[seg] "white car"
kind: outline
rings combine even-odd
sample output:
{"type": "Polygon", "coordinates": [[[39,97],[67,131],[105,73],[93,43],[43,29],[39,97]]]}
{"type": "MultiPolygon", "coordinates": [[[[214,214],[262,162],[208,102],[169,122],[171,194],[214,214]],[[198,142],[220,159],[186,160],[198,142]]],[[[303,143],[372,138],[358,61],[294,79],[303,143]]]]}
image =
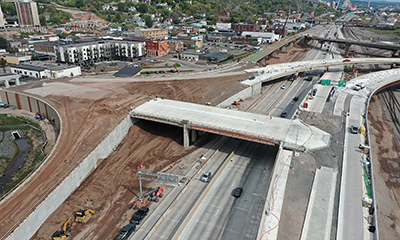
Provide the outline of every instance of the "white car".
{"type": "Polygon", "coordinates": [[[286,88],[284,84],[283,86],[282,84],[281,89],[285,89],[286,88]]]}

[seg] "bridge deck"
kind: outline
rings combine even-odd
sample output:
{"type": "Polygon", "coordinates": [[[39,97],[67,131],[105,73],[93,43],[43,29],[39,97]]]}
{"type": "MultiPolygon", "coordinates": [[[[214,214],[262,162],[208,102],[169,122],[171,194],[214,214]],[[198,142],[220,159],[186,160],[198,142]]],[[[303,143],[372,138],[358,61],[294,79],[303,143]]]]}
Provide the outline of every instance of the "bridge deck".
{"type": "Polygon", "coordinates": [[[326,147],[329,143],[330,135],[327,133],[314,127],[307,126],[303,124],[298,120],[292,120],[233,110],[225,109],[203,105],[163,99],[154,99],[132,110],[130,115],[133,117],[182,126],[186,124],[189,129],[195,129],[252,141],[278,144],[283,143],[286,148],[295,148],[302,145],[308,149],[313,149],[326,147]]]}

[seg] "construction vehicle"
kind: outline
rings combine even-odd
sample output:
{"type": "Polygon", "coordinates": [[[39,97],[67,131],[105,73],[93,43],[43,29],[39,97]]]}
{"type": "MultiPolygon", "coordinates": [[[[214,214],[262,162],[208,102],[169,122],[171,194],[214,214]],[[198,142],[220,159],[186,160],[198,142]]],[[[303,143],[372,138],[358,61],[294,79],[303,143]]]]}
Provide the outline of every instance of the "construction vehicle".
{"type": "Polygon", "coordinates": [[[177,64],[173,64],[172,67],[174,67],[179,74],[180,72],[180,71],[176,65],[177,64]]]}
{"type": "Polygon", "coordinates": [[[233,105],[240,105],[240,102],[239,101],[235,101],[234,100],[233,105]]]}
{"type": "Polygon", "coordinates": [[[73,217],[70,217],[63,225],[62,230],[60,231],[56,231],[52,236],[52,240],[66,240],[71,236],[71,232],[72,222],[73,217]]]}
{"type": "Polygon", "coordinates": [[[11,107],[15,109],[16,109],[16,107],[12,105],[2,102],[0,102],[0,107],[5,108],[11,107]]]}
{"type": "Polygon", "coordinates": [[[159,198],[163,197],[163,188],[159,187],[155,188],[157,189],[154,189],[151,195],[151,201],[158,202],[159,202],[159,198]]]}
{"type": "Polygon", "coordinates": [[[44,120],[46,117],[40,113],[38,111],[35,115],[35,118],[39,120],[44,120]]]}
{"type": "Polygon", "coordinates": [[[83,209],[76,212],[75,217],[75,222],[78,222],[85,223],[90,219],[93,214],[95,214],[95,211],[90,209],[83,209]]]}

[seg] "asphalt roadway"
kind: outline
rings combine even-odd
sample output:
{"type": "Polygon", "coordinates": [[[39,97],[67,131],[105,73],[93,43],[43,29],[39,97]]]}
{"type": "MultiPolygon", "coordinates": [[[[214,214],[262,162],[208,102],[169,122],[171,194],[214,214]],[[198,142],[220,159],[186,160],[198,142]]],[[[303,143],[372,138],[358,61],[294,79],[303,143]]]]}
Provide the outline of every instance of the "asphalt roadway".
{"type": "Polygon", "coordinates": [[[277,152],[277,148],[270,146],[248,142],[244,142],[243,146],[229,161],[218,177],[211,183],[212,185],[197,208],[184,227],[181,233],[178,230],[179,239],[252,239],[256,238],[262,214],[266,196],[270,182],[270,176],[277,152]],[[236,187],[241,187],[244,189],[241,198],[234,198],[231,194],[236,187]]]}

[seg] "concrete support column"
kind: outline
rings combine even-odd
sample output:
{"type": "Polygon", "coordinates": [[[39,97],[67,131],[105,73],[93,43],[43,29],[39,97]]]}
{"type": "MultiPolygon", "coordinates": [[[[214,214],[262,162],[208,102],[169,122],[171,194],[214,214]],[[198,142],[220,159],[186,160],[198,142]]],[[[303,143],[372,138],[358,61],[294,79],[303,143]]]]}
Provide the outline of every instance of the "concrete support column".
{"type": "Polygon", "coordinates": [[[19,77],[17,77],[15,81],[15,82],[17,86],[20,85],[19,77]]]}
{"type": "Polygon", "coordinates": [[[265,58],[263,58],[260,60],[260,64],[263,66],[265,66],[265,58]]]}
{"type": "Polygon", "coordinates": [[[272,57],[276,57],[277,55],[276,51],[275,53],[274,51],[272,54],[272,57]]]}
{"type": "Polygon", "coordinates": [[[281,49],[281,51],[285,51],[286,50],[286,46],[283,46],[281,49]]]}
{"type": "Polygon", "coordinates": [[[289,47],[293,47],[293,43],[292,41],[289,45],[289,47]]]}
{"type": "Polygon", "coordinates": [[[10,86],[10,85],[8,81],[9,80],[4,80],[5,84],[5,88],[9,88],[10,86]]]}
{"type": "Polygon", "coordinates": [[[350,44],[345,44],[345,57],[348,57],[349,50],[351,46],[350,44]]]}
{"type": "Polygon", "coordinates": [[[198,131],[194,129],[191,129],[191,142],[193,143],[197,141],[197,133],[198,131]]]}
{"type": "Polygon", "coordinates": [[[189,136],[188,121],[186,120],[184,121],[183,122],[183,144],[185,149],[189,147],[190,145],[189,136]]]}

